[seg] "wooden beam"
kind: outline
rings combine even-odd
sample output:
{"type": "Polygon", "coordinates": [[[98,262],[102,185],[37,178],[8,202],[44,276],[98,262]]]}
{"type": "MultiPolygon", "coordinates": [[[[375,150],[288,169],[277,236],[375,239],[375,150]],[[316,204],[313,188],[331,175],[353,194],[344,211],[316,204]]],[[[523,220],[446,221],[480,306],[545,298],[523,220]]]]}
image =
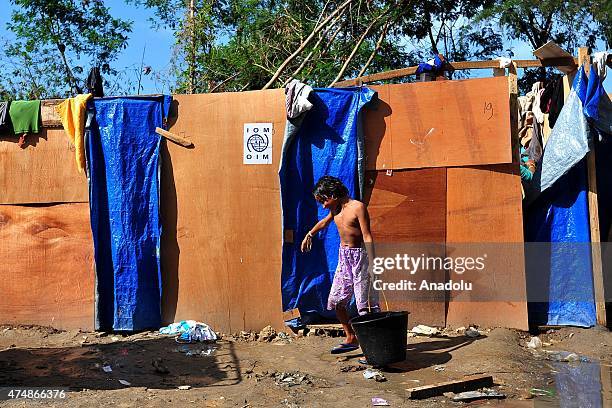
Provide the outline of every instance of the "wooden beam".
{"type": "MultiPolygon", "coordinates": [[[[592,269],[597,323],[605,327],[606,322],[605,298],[600,237],[600,232],[598,206],[598,199],[596,173],[595,143],[591,142],[590,150],[587,156],[588,180],[589,189],[588,196],[590,229],[592,256],[592,269]]],[[[579,63],[584,69],[587,76],[590,70],[590,56],[587,47],[580,47],[578,57],[579,63]]]]}
{"type": "Polygon", "coordinates": [[[155,132],[161,136],[166,138],[176,143],[185,147],[192,147],[193,145],[194,144],[190,141],[186,139],[158,127],[156,127],[155,132]]]}
{"type": "MultiPolygon", "coordinates": [[[[363,83],[367,83],[393,79],[416,74],[418,66],[413,66],[374,74],[353,79],[337,82],[333,85],[334,87],[357,86],[359,80],[363,83]]],[[[527,68],[547,66],[555,67],[556,66],[577,66],[577,60],[573,58],[552,58],[543,60],[519,60],[513,61],[518,68],[527,68]]],[[[452,62],[448,64],[455,70],[486,69],[490,69],[499,68],[499,60],[488,60],[486,61],[474,61],[452,62]]]]}
{"type": "Polygon", "coordinates": [[[463,378],[462,380],[449,381],[418,387],[407,389],[407,397],[410,399],[425,399],[441,395],[444,393],[449,392],[458,393],[466,391],[470,391],[485,387],[489,387],[493,386],[493,377],[489,375],[475,375],[463,378]]]}
{"type": "Polygon", "coordinates": [[[520,155],[519,130],[518,101],[518,83],[517,64],[513,62],[508,69],[508,81],[510,100],[509,99],[510,109],[510,117],[511,141],[513,162],[518,166],[520,165],[520,155]]]}

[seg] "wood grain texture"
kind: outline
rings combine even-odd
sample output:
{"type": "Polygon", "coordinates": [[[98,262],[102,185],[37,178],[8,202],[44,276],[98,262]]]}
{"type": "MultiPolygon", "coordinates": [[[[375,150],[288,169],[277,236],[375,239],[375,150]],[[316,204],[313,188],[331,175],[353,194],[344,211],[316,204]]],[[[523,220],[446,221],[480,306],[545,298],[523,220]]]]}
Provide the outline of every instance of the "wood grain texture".
{"type": "Polygon", "coordinates": [[[490,251],[483,273],[469,276],[477,276],[473,293],[465,292],[452,292],[447,315],[447,325],[455,327],[477,324],[485,326],[518,328],[524,330],[528,329],[528,321],[526,299],[526,284],[523,243],[523,231],[519,166],[513,164],[447,169],[447,256],[481,256],[484,251],[490,251]],[[495,301],[480,301],[484,298],[489,299],[500,299],[495,301]]]}
{"type": "Polygon", "coordinates": [[[383,109],[375,112],[366,112],[366,124],[364,128],[366,139],[366,149],[368,156],[367,169],[372,170],[460,166],[506,163],[512,162],[507,78],[502,77],[454,81],[442,81],[376,86],[383,109]]]}
{"type": "MultiPolygon", "coordinates": [[[[406,253],[414,256],[431,251],[431,244],[439,244],[437,250],[443,257],[446,228],[446,169],[435,169],[394,171],[391,176],[387,176],[385,171],[367,171],[366,176],[366,200],[371,221],[371,230],[377,246],[376,256],[393,256],[406,253]]],[[[387,292],[390,308],[394,310],[406,310],[410,312],[409,321],[410,327],[420,324],[445,326],[445,294],[428,299],[418,298],[407,291],[387,292]]],[[[384,281],[397,281],[401,279],[428,279],[443,281],[445,277],[444,271],[422,271],[415,275],[409,276],[403,271],[385,272],[384,281]]],[[[384,308],[383,297],[380,304],[384,308]]]]}
{"type": "Polygon", "coordinates": [[[88,203],[28,207],[0,205],[0,277],[0,324],[34,324],[54,327],[61,329],[75,329],[92,330],[94,325],[94,291],[93,246],[90,227],[88,203]]]}
{"type": "Polygon", "coordinates": [[[17,138],[4,135],[0,136],[0,204],[28,204],[88,202],[88,192],[86,175],[78,172],[76,162],[74,148],[70,143],[63,129],[44,129],[38,134],[28,135],[26,139],[27,145],[21,149],[17,144],[17,138]]]}
{"type": "Polygon", "coordinates": [[[169,143],[163,156],[162,211],[164,233],[162,240],[162,264],[165,282],[164,286],[163,317],[166,321],[189,319],[201,320],[224,332],[236,332],[242,330],[259,330],[268,324],[283,329],[280,284],[282,238],[278,166],[285,121],[284,93],[282,89],[252,92],[175,96],[173,113],[177,120],[170,128],[171,132],[194,142],[195,148],[189,149],[169,143]],[[273,165],[243,165],[243,127],[244,123],[273,123],[273,165]]]}

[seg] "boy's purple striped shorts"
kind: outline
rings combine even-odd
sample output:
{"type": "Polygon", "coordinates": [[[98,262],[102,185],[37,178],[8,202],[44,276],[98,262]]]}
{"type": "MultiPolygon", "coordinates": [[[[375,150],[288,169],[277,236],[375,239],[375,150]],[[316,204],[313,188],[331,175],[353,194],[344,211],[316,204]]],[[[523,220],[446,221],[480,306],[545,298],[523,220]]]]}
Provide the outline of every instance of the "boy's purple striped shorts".
{"type": "Polygon", "coordinates": [[[354,295],[358,313],[361,315],[379,310],[377,293],[370,285],[370,277],[368,271],[368,257],[366,249],[362,247],[354,248],[339,246],[338,265],[334,277],[328,300],[327,310],[334,310],[338,307],[346,307],[352,296],[354,295]],[[370,303],[368,308],[368,296],[369,295],[370,303]]]}

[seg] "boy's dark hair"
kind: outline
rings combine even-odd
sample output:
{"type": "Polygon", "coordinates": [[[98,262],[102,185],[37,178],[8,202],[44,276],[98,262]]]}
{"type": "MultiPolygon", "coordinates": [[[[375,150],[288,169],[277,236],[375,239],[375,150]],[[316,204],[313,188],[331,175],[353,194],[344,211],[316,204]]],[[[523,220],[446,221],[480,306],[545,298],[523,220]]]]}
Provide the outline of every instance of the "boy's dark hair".
{"type": "Polygon", "coordinates": [[[314,188],[313,193],[314,197],[332,198],[332,197],[337,199],[345,197],[349,195],[348,188],[343,184],[341,180],[335,177],[331,176],[322,176],[318,181],[314,188]]]}

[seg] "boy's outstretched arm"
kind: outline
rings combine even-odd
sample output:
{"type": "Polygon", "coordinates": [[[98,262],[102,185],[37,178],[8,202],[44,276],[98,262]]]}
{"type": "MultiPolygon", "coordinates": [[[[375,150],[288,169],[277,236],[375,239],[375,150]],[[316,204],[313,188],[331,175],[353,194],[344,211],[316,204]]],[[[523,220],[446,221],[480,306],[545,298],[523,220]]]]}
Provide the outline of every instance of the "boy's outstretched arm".
{"type": "Polygon", "coordinates": [[[364,203],[360,203],[360,204],[357,208],[357,216],[361,231],[363,239],[368,255],[371,260],[375,258],[373,240],[370,229],[370,223],[369,214],[366,207],[364,203]]]}
{"type": "Polygon", "coordinates": [[[317,223],[306,235],[301,244],[301,252],[309,252],[312,247],[312,239],[315,234],[329,225],[333,219],[332,212],[331,214],[331,210],[328,215],[317,223]]]}

